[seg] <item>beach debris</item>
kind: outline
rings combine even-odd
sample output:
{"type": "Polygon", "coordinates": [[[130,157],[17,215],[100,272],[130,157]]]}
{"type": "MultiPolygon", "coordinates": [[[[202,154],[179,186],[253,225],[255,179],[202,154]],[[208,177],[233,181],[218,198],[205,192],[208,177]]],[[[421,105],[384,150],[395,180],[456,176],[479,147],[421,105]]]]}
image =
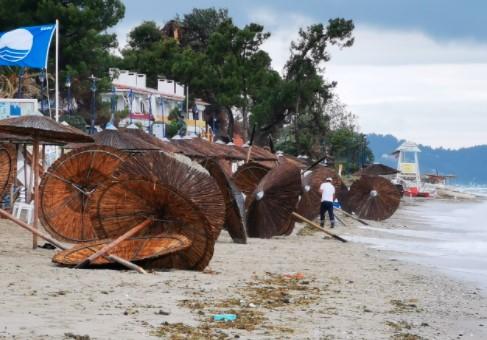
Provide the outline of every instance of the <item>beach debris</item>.
{"type": "Polygon", "coordinates": [[[247,243],[247,237],[245,225],[245,215],[244,198],[242,194],[234,184],[231,179],[227,176],[220,163],[215,160],[207,159],[201,162],[202,166],[204,166],[215,180],[223,196],[225,203],[225,218],[224,227],[229,233],[234,242],[243,244],[247,243]]]}
{"type": "Polygon", "coordinates": [[[213,317],[213,321],[221,321],[225,322],[234,321],[237,319],[237,315],[235,314],[216,314],[211,317],[213,317]]]}
{"type": "Polygon", "coordinates": [[[347,196],[346,201],[347,209],[354,213],[360,218],[379,221],[384,220],[392,216],[399,206],[401,198],[399,192],[393,184],[387,179],[377,176],[365,176],[365,175],[353,183],[347,196]]]}
{"type": "Polygon", "coordinates": [[[64,334],[64,339],[84,340],[89,340],[91,339],[89,335],[79,335],[69,332],[65,333],[64,334]]]}
{"type": "Polygon", "coordinates": [[[277,166],[268,172],[262,179],[252,193],[247,199],[247,233],[249,237],[270,238],[273,236],[288,235],[292,232],[294,225],[290,223],[294,209],[295,211],[301,192],[301,178],[299,168],[290,162],[284,160],[277,166]]]}
{"type": "Polygon", "coordinates": [[[48,233],[58,240],[73,243],[77,243],[97,240],[98,238],[93,229],[88,210],[88,200],[99,184],[108,179],[116,168],[127,158],[127,154],[110,147],[93,145],[76,149],[66,154],[55,161],[42,177],[39,188],[40,192],[40,217],[42,224],[48,233]]]}

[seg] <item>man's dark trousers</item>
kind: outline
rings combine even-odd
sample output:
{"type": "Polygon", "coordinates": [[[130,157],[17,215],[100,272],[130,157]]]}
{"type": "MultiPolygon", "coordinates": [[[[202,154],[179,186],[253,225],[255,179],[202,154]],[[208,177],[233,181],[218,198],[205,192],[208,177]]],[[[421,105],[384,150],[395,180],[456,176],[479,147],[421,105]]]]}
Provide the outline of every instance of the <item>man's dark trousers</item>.
{"type": "Polygon", "coordinates": [[[333,202],[327,201],[323,201],[322,203],[321,201],[320,212],[320,225],[323,226],[324,226],[325,214],[327,211],[330,219],[331,225],[333,227],[335,222],[334,219],[333,202]]]}

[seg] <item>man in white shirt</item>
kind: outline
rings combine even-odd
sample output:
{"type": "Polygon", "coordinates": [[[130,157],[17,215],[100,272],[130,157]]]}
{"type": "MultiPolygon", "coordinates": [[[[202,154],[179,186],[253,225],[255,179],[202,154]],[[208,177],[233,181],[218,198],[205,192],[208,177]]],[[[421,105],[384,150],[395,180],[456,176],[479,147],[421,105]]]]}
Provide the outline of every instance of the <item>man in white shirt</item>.
{"type": "Polygon", "coordinates": [[[320,185],[320,192],[322,196],[321,198],[320,215],[320,226],[324,228],[325,213],[328,212],[331,224],[331,228],[335,227],[335,222],[333,208],[333,203],[335,196],[335,189],[332,183],[332,177],[327,177],[325,182],[320,185]]]}

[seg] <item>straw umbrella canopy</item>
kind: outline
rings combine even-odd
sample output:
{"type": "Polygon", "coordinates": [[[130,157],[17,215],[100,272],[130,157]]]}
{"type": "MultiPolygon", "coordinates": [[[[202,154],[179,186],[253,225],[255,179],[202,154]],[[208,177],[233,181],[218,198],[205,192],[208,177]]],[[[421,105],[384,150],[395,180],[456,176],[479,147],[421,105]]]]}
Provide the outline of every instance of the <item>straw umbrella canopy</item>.
{"type": "Polygon", "coordinates": [[[222,227],[225,215],[223,198],[215,181],[204,168],[183,156],[161,152],[151,152],[143,155],[136,155],[124,161],[115,172],[113,178],[103,183],[93,194],[89,204],[90,214],[94,229],[99,238],[116,238],[147,219],[152,221],[143,233],[145,237],[162,233],[177,234],[187,237],[192,243],[188,249],[162,257],[150,265],[161,267],[202,270],[207,266],[213,254],[214,244],[222,227]]]}
{"type": "Polygon", "coordinates": [[[60,124],[48,117],[42,116],[23,116],[16,118],[11,118],[0,120],[0,132],[21,136],[27,136],[31,137],[33,142],[37,141],[39,143],[49,143],[60,144],[72,142],[74,143],[93,142],[93,138],[90,136],[75,128],[60,124]]]}
{"type": "Polygon", "coordinates": [[[242,194],[232,182],[225,172],[220,163],[215,160],[206,159],[200,163],[206,168],[217,183],[223,196],[225,203],[225,217],[224,228],[228,231],[234,242],[243,244],[247,243],[247,238],[245,226],[245,213],[244,198],[242,194]]]}
{"type": "MultiPolygon", "coordinates": [[[[33,140],[33,154],[34,174],[34,192],[35,196],[34,217],[33,227],[37,228],[39,209],[39,192],[38,188],[39,174],[39,142],[63,143],[75,142],[92,142],[93,138],[79,130],[69,126],[65,126],[56,122],[50,118],[43,116],[24,116],[22,117],[0,120],[0,132],[4,132],[22,136],[30,136],[33,140]]],[[[33,248],[37,248],[37,236],[33,236],[33,248]]]]}
{"type": "MultiPolygon", "coordinates": [[[[159,147],[153,144],[147,142],[141,139],[133,134],[128,132],[115,129],[107,129],[93,135],[94,144],[98,145],[111,147],[119,150],[123,150],[129,152],[137,152],[155,150],[159,150],[159,147]]],[[[86,146],[86,144],[75,143],[66,145],[65,148],[69,149],[73,149],[81,147],[86,146]]]]}
{"type": "Polygon", "coordinates": [[[260,182],[252,194],[248,199],[247,222],[247,233],[248,237],[268,238],[289,233],[290,223],[301,193],[301,182],[300,169],[290,162],[284,161],[275,168],[269,171],[260,182]]]}
{"type": "Polygon", "coordinates": [[[182,154],[193,159],[201,159],[208,158],[206,154],[200,150],[196,149],[194,146],[189,144],[189,140],[183,139],[171,139],[170,143],[175,146],[178,150],[178,153],[182,154]]]}
{"type": "Polygon", "coordinates": [[[57,240],[75,243],[92,241],[97,239],[92,226],[87,207],[90,196],[100,183],[106,180],[128,155],[121,151],[105,146],[92,145],[76,149],[55,161],[42,177],[39,188],[40,196],[40,219],[46,230],[57,240]]]}
{"type": "Polygon", "coordinates": [[[396,169],[390,167],[383,164],[372,164],[358,171],[353,174],[354,176],[371,175],[379,176],[388,175],[393,175],[401,172],[396,169]]]}
{"type": "Polygon", "coordinates": [[[362,176],[361,178],[353,183],[351,187],[346,200],[350,210],[361,218],[379,221],[386,219],[393,215],[399,206],[401,197],[399,192],[393,184],[387,179],[377,176],[362,176]]]}
{"type": "Polygon", "coordinates": [[[0,145],[0,200],[5,193],[10,187],[15,179],[16,161],[15,147],[11,145],[0,145]]]}
{"type": "Polygon", "coordinates": [[[302,179],[303,191],[301,198],[296,211],[298,214],[310,220],[314,220],[319,215],[321,198],[320,187],[327,177],[331,177],[333,186],[335,187],[337,193],[343,185],[342,181],[335,170],[324,166],[318,165],[311,171],[305,173],[302,179]]]}
{"type": "MultiPolygon", "coordinates": [[[[191,246],[191,241],[186,237],[182,235],[177,235],[161,234],[156,236],[131,238],[126,240],[110,251],[111,255],[115,255],[131,262],[139,264],[146,267],[144,264],[149,260],[164,256],[184,250],[191,246]]],[[[105,245],[112,240],[98,240],[76,245],[72,248],[56,253],[52,260],[55,263],[64,266],[75,266],[82,262],[87,258],[98,251],[105,245]]],[[[95,267],[100,266],[114,266],[115,264],[105,257],[100,257],[90,264],[95,267]]]]}
{"type": "Polygon", "coordinates": [[[146,132],[141,129],[135,128],[126,128],[119,130],[125,133],[131,134],[139,139],[156,146],[161,150],[167,152],[171,152],[176,153],[180,151],[176,145],[172,143],[164,141],[146,132]]]}
{"type": "Polygon", "coordinates": [[[252,194],[255,189],[264,176],[269,172],[270,168],[259,163],[253,162],[249,162],[239,167],[233,175],[233,181],[239,190],[247,196],[252,194]]]}

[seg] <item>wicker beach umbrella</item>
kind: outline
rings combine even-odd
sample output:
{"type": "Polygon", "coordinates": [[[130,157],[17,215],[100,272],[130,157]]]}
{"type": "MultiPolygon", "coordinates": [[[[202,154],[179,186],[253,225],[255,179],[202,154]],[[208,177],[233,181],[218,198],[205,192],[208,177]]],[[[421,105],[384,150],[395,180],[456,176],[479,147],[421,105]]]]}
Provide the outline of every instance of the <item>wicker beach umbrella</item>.
{"type": "Polygon", "coordinates": [[[123,133],[127,133],[132,135],[150,144],[157,146],[161,150],[167,152],[171,152],[176,153],[180,151],[175,144],[162,140],[140,129],[125,128],[119,130],[123,132],[123,133]]]}
{"type": "Polygon", "coordinates": [[[353,174],[354,176],[371,175],[379,176],[384,175],[392,175],[401,172],[396,169],[390,167],[383,164],[372,164],[358,171],[353,174]]]}
{"type": "MultiPolygon", "coordinates": [[[[250,160],[255,161],[277,161],[277,157],[269,150],[265,148],[253,144],[252,147],[250,155],[250,160]]],[[[241,149],[245,154],[246,155],[249,149],[249,145],[244,147],[240,147],[241,149]]]]}
{"type": "Polygon", "coordinates": [[[171,139],[170,143],[175,146],[178,150],[178,154],[179,153],[186,156],[191,158],[192,159],[203,159],[207,158],[207,155],[203,152],[202,151],[197,149],[193,146],[189,144],[189,140],[185,139],[171,139]]]}
{"type": "Polygon", "coordinates": [[[157,267],[172,267],[186,269],[204,269],[212,257],[214,244],[223,225],[225,213],[223,198],[215,181],[204,168],[183,156],[161,152],[153,152],[134,156],[123,162],[114,174],[113,179],[107,181],[96,190],[90,201],[90,214],[95,232],[99,238],[113,238],[118,237],[145,220],[150,219],[152,224],[143,231],[144,236],[157,235],[161,233],[180,234],[191,240],[192,244],[188,249],[157,259],[153,265],[157,267]]]}
{"type": "Polygon", "coordinates": [[[335,187],[336,193],[342,188],[343,182],[334,169],[318,165],[311,171],[305,173],[302,180],[303,188],[301,199],[298,205],[296,212],[300,215],[310,220],[314,220],[319,214],[320,210],[321,194],[319,190],[321,185],[328,177],[332,177],[332,183],[335,187]]]}
{"type": "Polygon", "coordinates": [[[93,138],[79,130],[75,128],[58,123],[52,119],[44,116],[24,116],[16,118],[11,118],[0,120],[0,132],[8,133],[13,135],[22,136],[27,136],[32,138],[32,142],[60,144],[73,142],[74,143],[93,142],[93,138]]]}
{"type": "Polygon", "coordinates": [[[16,149],[14,145],[5,144],[0,146],[0,200],[7,191],[13,183],[15,179],[16,165],[16,149]]]}
{"type": "MultiPolygon", "coordinates": [[[[111,255],[115,255],[131,262],[137,263],[145,267],[144,263],[149,260],[164,256],[184,250],[191,246],[191,241],[185,236],[176,234],[172,235],[168,234],[161,234],[156,236],[144,237],[137,237],[126,240],[111,250],[111,255]]],[[[85,259],[99,250],[112,240],[100,240],[79,244],[70,249],[59,252],[55,254],[52,260],[54,263],[65,266],[75,266],[84,261],[85,259]]],[[[115,264],[105,257],[98,257],[90,266],[112,266],[115,264]]]]}
{"type": "Polygon", "coordinates": [[[97,240],[92,226],[88,211],[88,201],[93,191],[97,189],[97,186],[111,176],[113,172],[128,155],[123,152],[110,147],[93,145],[76,149],[64,155],[54,162],[50,168],[42,176],[39,188],[40,194],[40,220],[48,233],[58,240],[75,243],[97,240]]]}
{"type": "MultiPolygon", "coordinates": [[[[34,203],[35,201],[33,227],[37,228],[39,212],[39,192],[38,188],[39,174],[39,142],[52,143],[85,142],[93,142],[93,138],[77,129],[60,124],[49,118],[44,116],[23,116],[23,117],[0,120],[0,132],[4,132],[22,136],[30,136],[33,140],[33,158],[32,162],[34,165],[34,203]]],[[[33,248],[37,248],[37,236],[33,236],[33,248]]]]}
{"type": "Polygon", "coordinates": [[[247,243],[247,238],[245,226],[245,213],[244,198],[242,194],[227,176],[224,170],[218,161],[209,159],[200,162],[209,171],[210,175],[214,178],[220,189],[225,202],[225,217],[224,228],[228,231],[234,242],[243,244],[247,243]]]}
{"type": "Polygon", "coordinates": [[[239,190],[247,196],[252,194],[255,189],[264,176],[268,173],[271,168],[255,162],[249,162],[239,167],[232,177],[233,181],[239,190]]]}
{"type": "MultiPolygon", "coordinates": [[[[155,150],[159,150],[159,147],[153,144],[147,142],[134,135],[135,134],[120,130],[116,129],[107,129],[93,135],[94,145],[106,146],[114,148],[120,150],[131,152],[138,152],[155,150]]],[[[75,149],[81,147],[88,146],[85,144],[73,143],[65,146],[66,149],[75,149]]]]}
{"type": "Polygon", "coordinates": [[[284,235],[289,233],[290,223],[301,193],[301,181],[300,170],[293,164],[284,160],[276,167],[268,172],[262,179],[250,197],[248,197],[247,224],[247,233],[248,237],[268,238],[279,235],[284,235]]]}
{"type": "Polygon", "coordinates": [[[361,218],[379,221],[389,218],[398,208],[400,201],[400,193],[390,181],[384,178],[377,176],[362,176],[361,178],[353,183],[348,194],[346,201],[349,209],[361,218]]]}

